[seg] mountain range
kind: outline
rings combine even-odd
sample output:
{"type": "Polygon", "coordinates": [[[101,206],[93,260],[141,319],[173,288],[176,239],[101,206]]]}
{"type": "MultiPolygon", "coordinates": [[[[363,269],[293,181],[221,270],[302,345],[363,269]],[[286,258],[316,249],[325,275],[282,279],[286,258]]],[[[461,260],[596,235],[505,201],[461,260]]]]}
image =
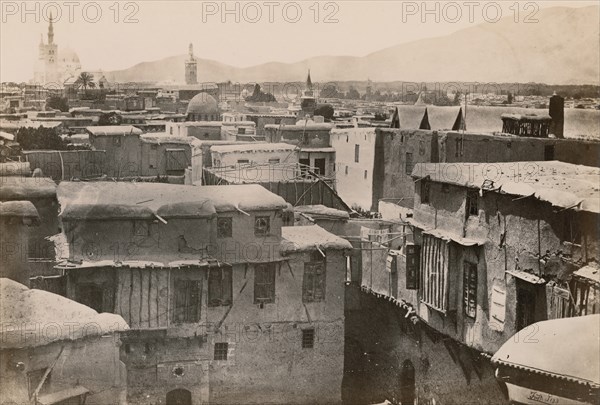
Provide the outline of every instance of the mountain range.
{"type": "MultiPolygon", "coordinates": [[[[512,17],[506,17],[495,23],[484,23],[457,31],[447,36],[423,39],[394,46],[361,57],[351,56],[318,56],[294,63],[271,62],[244,68],[239,68],[208,59],[198,58],[198,82],[205,82],[283,82],[303,80],[309,68],[313,79],[318,82],[355,80],[392,81],[459,81],[540,83],[555,84],[600,84],[600,54],[598,47],[600,40],[599,5],[580,8],[556,7],[542,9],[536,14],[537,23],[514,22],[512,17]]],[[[183,82],[185,55],[177,55],[158,60],[139,63],[125,70],[106,72],[108,81],[129,82],[183,82]]]]}

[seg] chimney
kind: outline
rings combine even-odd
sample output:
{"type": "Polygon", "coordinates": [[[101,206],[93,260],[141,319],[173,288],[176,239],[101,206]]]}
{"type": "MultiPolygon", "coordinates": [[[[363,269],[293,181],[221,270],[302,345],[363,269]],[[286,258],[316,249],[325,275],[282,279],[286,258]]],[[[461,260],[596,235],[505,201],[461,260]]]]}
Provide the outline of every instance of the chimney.
{"type": "Polygon", "coordinates": [[[550,99],[549,106],[549,114],[552,120],[549,133],[552,134],[557,138],[564,138],[564,98],[558,95],[557,95],[555,91],[553,95],[550,99]]]}

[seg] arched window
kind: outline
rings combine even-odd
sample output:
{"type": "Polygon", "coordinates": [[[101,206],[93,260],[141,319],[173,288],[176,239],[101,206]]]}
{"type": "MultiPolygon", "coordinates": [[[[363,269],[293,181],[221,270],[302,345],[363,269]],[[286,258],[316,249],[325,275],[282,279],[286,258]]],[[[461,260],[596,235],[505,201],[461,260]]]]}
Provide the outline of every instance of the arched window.
{"type": "Polygon", "coordinates": [[[167,393],[166,398],[166,405],[191,405],[192,401],[191,392],[185,389],[176,389],[167,393]]]}

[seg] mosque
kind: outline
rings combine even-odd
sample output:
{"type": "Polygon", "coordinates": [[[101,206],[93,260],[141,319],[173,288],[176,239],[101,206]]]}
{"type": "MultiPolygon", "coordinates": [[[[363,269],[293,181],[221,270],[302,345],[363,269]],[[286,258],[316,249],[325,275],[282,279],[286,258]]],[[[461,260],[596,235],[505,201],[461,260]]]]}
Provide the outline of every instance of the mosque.
{"type": "Polygon", "coordinates": [[[44,43],[43,34],[40,40],[39,47],[39,55],[34,67],[34,72],[33,83],[42,85],[55,84],[60,88],[69,79],[76,79],[81,72],[81,65],[78,55],[72,50],[68,48],[59,50],[58,45],[54,41],[54,32],[52,14],[50,18],[47,37],[47,43],[44,43]]]}

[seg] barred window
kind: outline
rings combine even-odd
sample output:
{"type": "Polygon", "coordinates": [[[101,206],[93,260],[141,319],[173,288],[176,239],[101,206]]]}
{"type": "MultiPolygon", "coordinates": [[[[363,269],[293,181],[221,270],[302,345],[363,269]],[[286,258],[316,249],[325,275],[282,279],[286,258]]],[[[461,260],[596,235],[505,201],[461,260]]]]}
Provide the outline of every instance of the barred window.
{"type": "Polygon", "coordinates": [[[315,332],[316,331],[312,328],[308,329],[303,329],[302,332],[302,348],[314,348],[315,332]]]}
{"type": "Polygon", "coordinates": [[[228,343],[215,343],[214,350],[214,360],[227,360],[228,352],[228,343]]]}
{"type": "Polygon", "coordinates": [[[419,283],[420,285],[420,300],[432,308],[444,313],[448,310],[448,284],[449,252],[448,243],[441,239],[425,234],[424,233],[421,254],[421,271],[419,283]]]}

